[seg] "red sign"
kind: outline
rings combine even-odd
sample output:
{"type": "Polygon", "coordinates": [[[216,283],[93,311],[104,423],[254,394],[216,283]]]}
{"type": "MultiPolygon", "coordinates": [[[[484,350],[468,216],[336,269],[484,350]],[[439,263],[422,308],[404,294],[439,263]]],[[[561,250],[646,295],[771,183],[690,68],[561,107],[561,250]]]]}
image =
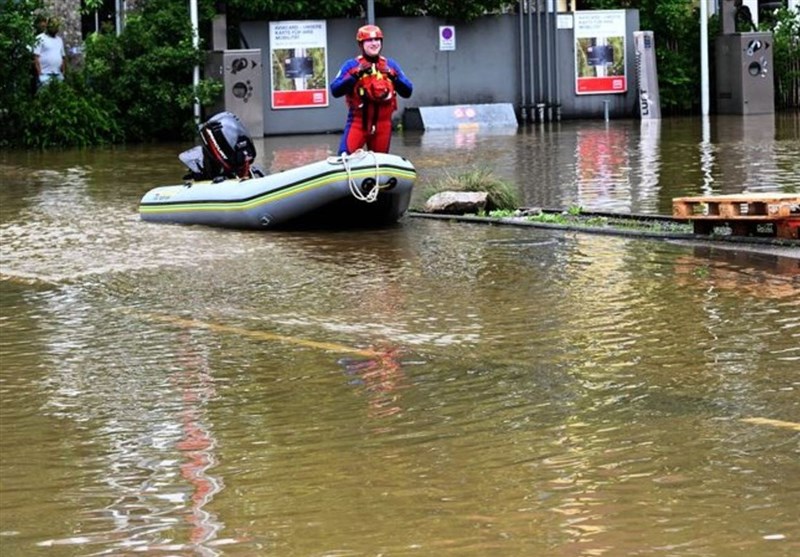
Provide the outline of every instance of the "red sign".
{"type": "Polygon", "coordinates": [[[627,91],[627,81],[625,76],[610,76],[606,77],[589,77],[577,79],[577,93],[621,93],[627,91]]]}
{"type": "Polygon", "coordinates": [[[282,91],[273,91],[273,108],[305,107],[322,106],[327,106],[328,102],[328,93],[326,89],[320,89],[318,90],[282,91]]]}

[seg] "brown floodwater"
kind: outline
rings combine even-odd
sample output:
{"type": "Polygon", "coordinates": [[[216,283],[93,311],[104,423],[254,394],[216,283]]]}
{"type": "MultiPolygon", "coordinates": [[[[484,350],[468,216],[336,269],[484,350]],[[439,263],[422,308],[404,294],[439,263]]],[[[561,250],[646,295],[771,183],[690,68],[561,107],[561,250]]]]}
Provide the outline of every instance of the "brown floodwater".
{"type": "MultiPolygon", "coordinates": [[[[0,153],[0,548],[2,557],[118,555],[249,556],[501,555],[506,556],[792,556],[800,554],[800,258],[685,243],[408,218],[385,230],[256,232],[142,223],[136,205],[150,187],[181,181],[177,153],[190,145],[172,144],[61,151],[0,153]]],[[[416,204],[425,185],[443,176],[485,167],[519,185],[525,205],[669,214],[674,196],[749,191],[797,191],[800,186],[800,115],[636,122],[567,122],[509,132],[397,133],[392,150],[414,161],[420,176],[416,204]]],[[[335,135],[259,138],[259,163],[273,171],[324,158],[339,145],[335,135]]]]}

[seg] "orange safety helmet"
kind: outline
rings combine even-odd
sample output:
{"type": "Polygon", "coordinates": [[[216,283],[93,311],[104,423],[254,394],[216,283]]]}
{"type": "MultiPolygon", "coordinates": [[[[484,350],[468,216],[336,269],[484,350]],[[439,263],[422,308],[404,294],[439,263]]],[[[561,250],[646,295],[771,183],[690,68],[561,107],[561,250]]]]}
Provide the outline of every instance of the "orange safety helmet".
{"type": "Polygon", "coordinates": [[[379,39],[383,40],[383,35],[382,31],[378,26],[374,25],[364,25],[358,29],[356,37],[358,43],[361,43],[366,40],[371,39],[379,39]]]}

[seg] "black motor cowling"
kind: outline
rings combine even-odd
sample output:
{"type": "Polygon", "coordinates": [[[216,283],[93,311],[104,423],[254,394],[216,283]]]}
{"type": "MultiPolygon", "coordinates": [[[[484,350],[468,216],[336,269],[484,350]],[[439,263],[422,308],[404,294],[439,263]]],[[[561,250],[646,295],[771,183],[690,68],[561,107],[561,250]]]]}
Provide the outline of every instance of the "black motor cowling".
{"type": "MultiPolygon", "coordinates": [[[[187,177],[192,179],[249,178],[253,170],[253,162],[256,156],[256,150],[253,142],[246,129],[237,116],[229,112],[222,112],[213,116],[199,128],[202,144],[179,155],[180,160],[190,168],[191,172],[187,177]]],[[[257,172],[263,176],[263,172],[257,172]]]]}

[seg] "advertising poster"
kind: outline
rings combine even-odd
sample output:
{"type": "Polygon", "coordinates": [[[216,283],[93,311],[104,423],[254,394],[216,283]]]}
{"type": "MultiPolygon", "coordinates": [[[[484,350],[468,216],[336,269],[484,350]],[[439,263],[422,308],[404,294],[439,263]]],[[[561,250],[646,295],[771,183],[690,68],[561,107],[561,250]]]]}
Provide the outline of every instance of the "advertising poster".
{"type": "Polygon", "coordinates": [[[574,28],[576,63],[576,94],[594,94],[625,93],[627,89],[627,79],[625,73],[626,63],[626,22],[624,10],[597,10],[593,11],[579,11],[574,13],[574,28]]]}
{"type": "Polygon", "coordinates": [[[325,21],[307,20],[309,21],[292,21],[270,22],[271,80],[271,108],[276,109],[323,107],[328,106],[329,98],[327,87],[327,41],[325,21]]]}

